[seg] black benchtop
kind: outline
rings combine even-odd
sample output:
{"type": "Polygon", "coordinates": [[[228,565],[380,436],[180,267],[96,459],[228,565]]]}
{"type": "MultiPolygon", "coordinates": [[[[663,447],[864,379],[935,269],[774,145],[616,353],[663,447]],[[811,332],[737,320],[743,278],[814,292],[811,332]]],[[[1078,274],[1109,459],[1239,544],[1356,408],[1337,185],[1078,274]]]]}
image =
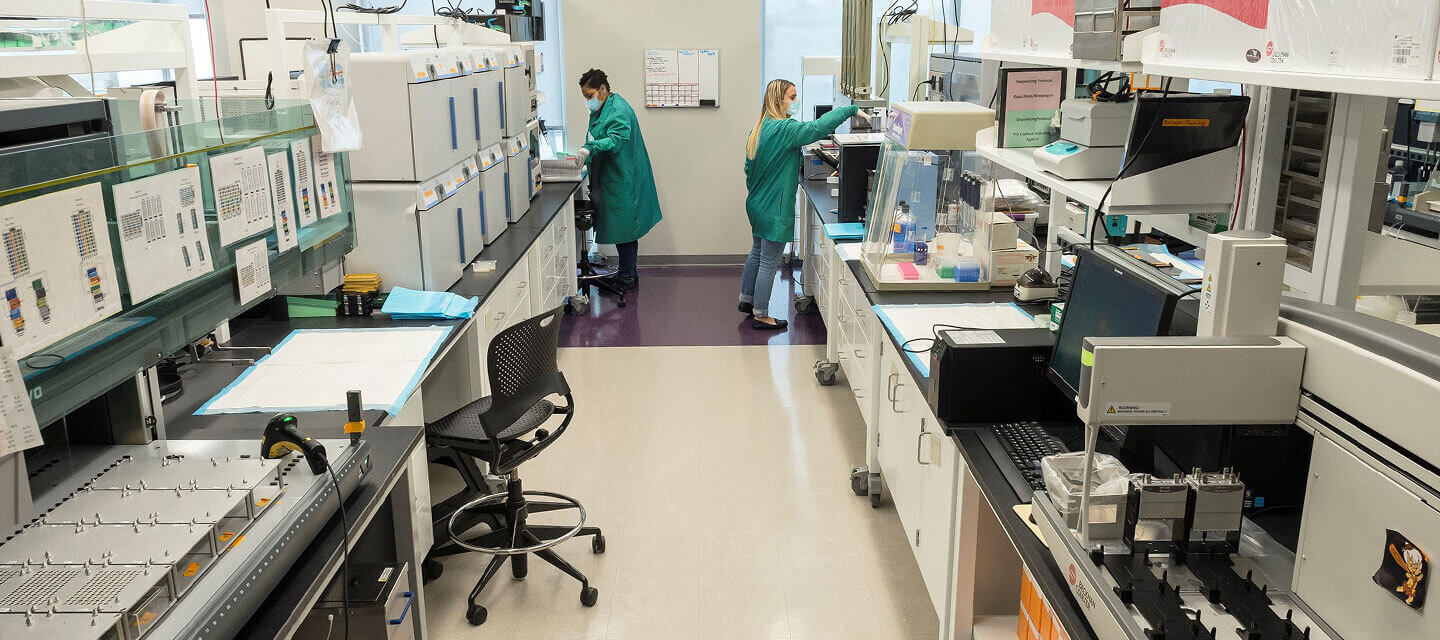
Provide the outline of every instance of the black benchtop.
{"type": "MultiPolygon", "coordinates": [[[[476,261],[496,260],[496,268],[491,272],[477,273],[468,267],[464,270],[460,280],[447,290],[452,293],[468,297],[479,297],[482,304],[489,295],[520,261],[550,223],[573,197],[580,186],[580,182],[548,182],[542,184],[539,194],[532,200],[530,209],[520,220],[509,225],[506,231],[482,251],[476,261]]],[[[573,242],[574,236],[568,238],[573,242]]]]}
{"type": "MultiPolygon", "coordinates": [[[[973,430],[954,429],[944,425],[956,443],[969,470],[1024,564],[1065,628],[1071,640],[1095,640],[1095,633],[1080,611],[1079,606],[1066,584],[1065,577],[1048,549],[1012,508],[1023,503],[1004,476],[999,464],[985,448],[973,430]]],[[[994,288],[984,291],[920,292],[877,292],[860,260],[847,260],[846,265],[871,305],[912,304],[951,304],[1001,302],[1014,302],[1012,287],[994,288]]],[[[822,181],[804,181],[804,189],[823,222],[834,222],[834,215],[827,215],[834,199],[829,196],[829,186],[822,181]]],[[[917,389],[927,396],[929,379],[918,370],[910,357],[901,357],[917,389]]],[[[1037,315],[1048,311],[1048,303],[1032,304],[1016,303],[1029,314],[1037,315]]],[[[886,329],[885,334],[898,353],[902,350],[898,338],[886,329]]]]}
{"type": "Polygon", "coordinates": [[[839,185],[831,185],[825,179],[813,180],[802,180],[801,185],[807,197],[818,214],[820,221],[825,224],[839,222],[838,215],[835,211],[838,206],[838,198],[831,195],[831,189],[839,185]]]}

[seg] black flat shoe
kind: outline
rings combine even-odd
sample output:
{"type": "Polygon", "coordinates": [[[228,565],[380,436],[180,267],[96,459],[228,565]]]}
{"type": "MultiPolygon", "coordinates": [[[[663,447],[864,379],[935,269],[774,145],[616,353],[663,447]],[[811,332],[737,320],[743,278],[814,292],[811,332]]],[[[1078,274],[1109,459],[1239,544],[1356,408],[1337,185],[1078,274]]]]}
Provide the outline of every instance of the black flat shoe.
{"type": "Polygon", "coordinates": [[[753,315],[753,303],[749,302],[740,302],[737,308],[739,312],[745,314],[749,315],[753,315]]]}
{"type": "Polygon", "coordinates": [[[753,329],[764,330],[785,330],[788,326],[788,321],[781,319],[774,319],[774,325],[757,319],[752,319],[751,325],[753,329]]]}

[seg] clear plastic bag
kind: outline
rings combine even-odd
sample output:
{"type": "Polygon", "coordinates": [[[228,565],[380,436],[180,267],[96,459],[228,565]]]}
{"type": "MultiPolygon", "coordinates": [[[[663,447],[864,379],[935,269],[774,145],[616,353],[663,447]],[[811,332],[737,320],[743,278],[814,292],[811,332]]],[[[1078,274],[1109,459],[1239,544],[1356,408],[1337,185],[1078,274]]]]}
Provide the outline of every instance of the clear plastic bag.
{"type": "MultiPolygon", "coordinates": [[[[1042,461],[1042,471],[1047,490],[1058,509],[1068,512],[1077,509],[1080,501],[1081,475],[1084,463],[1084,452],[1072,452],[1044,457],[1042,461]]],[[[1095,453],[1091,478],[1091,492],[1092,501],[1098,497],[1127,496],[1129,488],[1128,470],[1113,456],[1095,453]]]]}

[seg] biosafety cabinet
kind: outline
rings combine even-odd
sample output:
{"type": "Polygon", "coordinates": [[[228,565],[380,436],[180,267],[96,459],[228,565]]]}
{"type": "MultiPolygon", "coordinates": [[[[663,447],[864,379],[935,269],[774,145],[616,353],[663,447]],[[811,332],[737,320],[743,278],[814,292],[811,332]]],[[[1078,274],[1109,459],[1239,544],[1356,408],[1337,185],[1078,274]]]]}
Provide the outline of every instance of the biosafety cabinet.
{"type": "Polygon", "coordinates": [[[386,288],[397,286],[427,290],[445,290],[458,281],[464,269],[479,253],[485,244],[480,195],[483,172],[474,156],[423,182],[353,183],[357,246],[345,259],[350,272],[374,272],[382,274],[386,288]]]}
{"type": "Polygon", "coordinates": [[[502,143],[506,159],[507,188],[506,192],[507,208],[507,217],[510,222],[518,221],[529,209],[530,203],[532,175],[531,166],[531,149],[528,134],[506,139],[502,143]]]}
{"type": "Polygon", "coordinates": [[[423,181],[473,157],[480,148],[482,113],[480,90],[472,77],[472,57],[467,49],[437,49],[424,51],[356,53],[352,55],[349,70],[357,114],[361,122],[380,123],[384,126],[367,127],[363,149],[350,153],[353,180],[360,181],[423,181]]]}
{"type": "Polygon", "coordinates": [[[477,156],[479,171],[478,184],[482,234],[487,245],[494,241],[508,227],[508,191],[509,185],[505,165],[506,157],[501,144],[497,143],[479,152],[477,156]]]}

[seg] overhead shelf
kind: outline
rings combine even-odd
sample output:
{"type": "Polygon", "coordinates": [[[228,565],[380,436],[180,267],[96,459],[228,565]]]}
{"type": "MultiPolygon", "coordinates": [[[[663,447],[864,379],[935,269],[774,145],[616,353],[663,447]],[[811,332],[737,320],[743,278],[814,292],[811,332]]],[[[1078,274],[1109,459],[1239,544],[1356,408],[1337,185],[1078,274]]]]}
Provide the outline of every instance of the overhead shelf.
{"type": "Polygon", "coordinates": [[[1344,94],[1423,99],[1440,99],[1440,81],[1414,79],[1410,80],[1371,76],[1332,75],[1301,72],[1267,70],[1258,64],[1251,68],[1221,68],[1168,61],[1160,57],[1159,44],[1167,35],[1158,33],[1147,36],[1142,46],[1141,67],[1145,73],[1166,76],[1344,94]]]}
{"type": "Polygon", "coordinates": [[[981,57],[988,60],[1044,66],[1091,69],[1106,72],[1141,72],[1142,64],[1137,61],[1121,62],[1123,61],[1076,59],[1069,56],[1050,55],[988,49],[981,52],[981,57]]]}

